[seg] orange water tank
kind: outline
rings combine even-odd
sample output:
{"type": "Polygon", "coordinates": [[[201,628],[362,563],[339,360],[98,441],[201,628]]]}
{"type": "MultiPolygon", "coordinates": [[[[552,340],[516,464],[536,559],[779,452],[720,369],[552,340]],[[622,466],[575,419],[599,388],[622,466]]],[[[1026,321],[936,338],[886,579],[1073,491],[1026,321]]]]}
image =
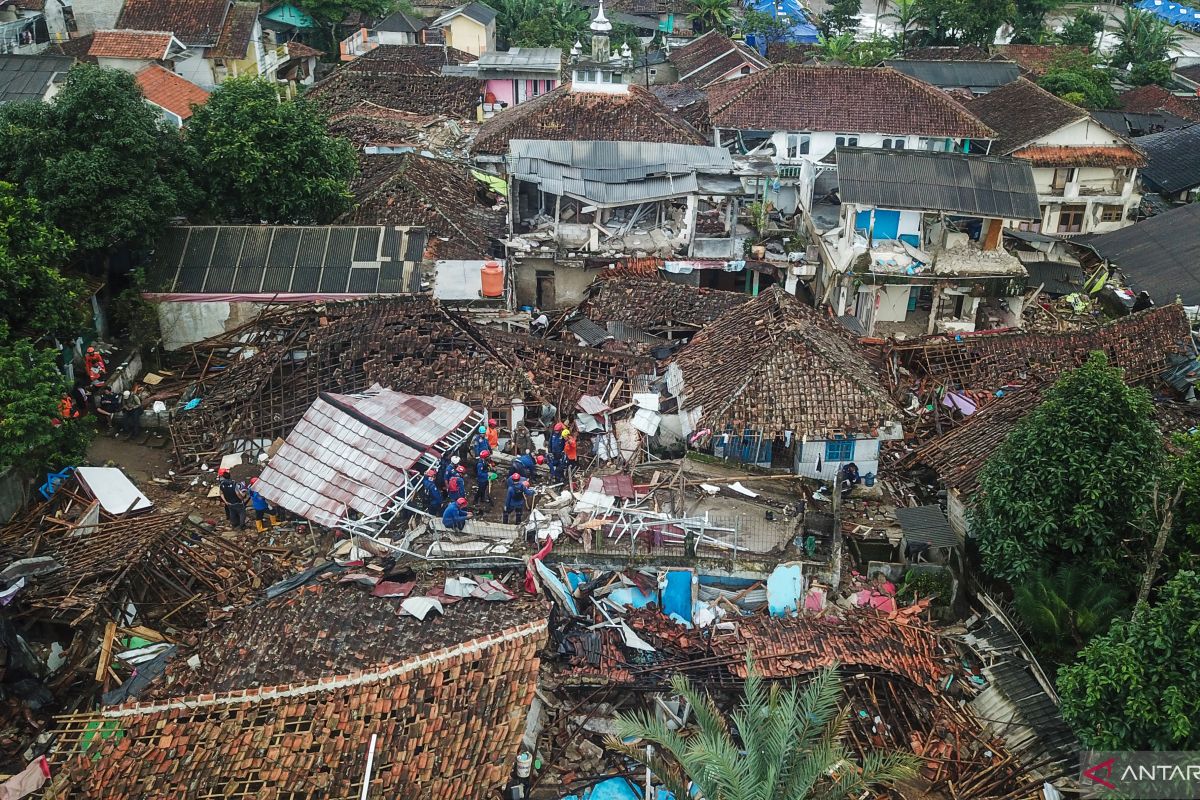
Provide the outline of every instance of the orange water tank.
{"type": "Polygon", "coordinates": [[[481,272],[482,293],[484,297],[494,298],[503,296],[504,274],[504,269],[497,261],[486,261],[483,266],[481,272]]]}

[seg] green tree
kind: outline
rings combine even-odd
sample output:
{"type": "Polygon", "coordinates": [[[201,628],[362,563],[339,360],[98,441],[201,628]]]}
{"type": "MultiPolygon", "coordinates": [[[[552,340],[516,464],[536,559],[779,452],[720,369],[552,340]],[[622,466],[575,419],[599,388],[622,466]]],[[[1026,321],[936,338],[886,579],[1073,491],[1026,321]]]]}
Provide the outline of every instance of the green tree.
{"type": "Polygon", "coordinates": [[[856,49],[856,45],[853,34],[845,33],[834,36],[818,35],[818,47],[814,54],[819,61],[826,62],[837,62],[850,65],[856,49]]]}
{"type": "Polygon", "coordinates": [[[1200,719],[1195,710],[1200,707],[1200,574],[1182,570],[1163,586],[1152,604],[1139,604],[1131,620],[1115,620],[1108,632],[1095,637],[1082,651],[1077,662],[1060,670],[1057,680],[1063,717],[1086,746],[1101,750],[1200,750],[1200,719]]]}
{"type": "Polygon", "coordinates": [[[70,387],[57,366],[56,350],[37,347],[29,339],[9,338],[7,327],[0,322],[0,409],[0,471],[16,466],[30,474],[43,470],[55,470],[81,462],[91,435],[91,429],[84,421],[60,420],[58,401],[70,387]]]}
{"type": "Polygon", "coordinates": [[[316,22],[327,24],[339,24],[351,11],[357,11],[377,19],[385,17],[400,6],[410,6],[406,3],[398,3],[394,0],[301,0],[297,5],[313,17],[316,22]]]}
{"type": "Polygon", "coordinates": [[[1014,0],[1011,21],[1013,28],[1012,44],[1041,44],[1048,34],[1045,25],[1045,19],[1047,14],[1060,8],[1066,0],[1014,0]]]}
{"type": "Polygon", "coordinates": [[[1057,663],[1065,663],[1094,636],[1105,630],[1125,606],[1124,593],[1113,584],[1097,580],[1085,566],[1070,565],[1059,568],[1055,573],[1042,572],[1023,581],[1014,587],[1015,608],[1039,651],[1057,663]]]}
{"type": "Polygon", "coordinates": [[[1164,463],[1162,441],[1152,417],[1151,399],[1144,389],[1126,386],[1120,369],[1110,367],[1104,354],[1096,352],[1079,368],[1069,372],[1045,392],[1043,401],[1016,426],[985,464],[979,476],[980,496],[971,514],[973,531],[978,538],[984,570],[1015,585],[1047,565],[1077,563],[1089,566],[1099,580],[1102,576],[1130,578],[1128,539],[1146,537],[1134,530],[1149,511],[1149,491],[1164,463]]]}
{"type": "Polygon", "coordinates": [[[70,70],[62,88],[50,103],[30,102],[0,106],[0,141],[6,156],[0,164],[0,179],[15,185],[40,201],[48,220],[67,233],[84,252],[98,254],[121,245],[141,246],[153,242],[169,220],[186,209],[195,198],[179,133],[162,123],[157,112],[145,103],[132,74],[81,63],[70,70]]]}
{"type": "Polygon", "coordinates": [[[1092,109],[1112,108],[1116,103],[1116,94],[1112,87],[1111,71],[1100,64],[1098,59],[1092,54],[1079,52],[1067,52],[1055,58],[1038,82],[1041,87],[1060,97],[1092,109]]]}
{"type": "Polygon", "coordinates": [[[852,54],[850,63],[855,66],[877,66],[885,60],[895,57],[898,51],[896,41],[887,37],[876,35],[866,40],[857,42],[852,54]]]}
{"type": "Polygon", "coordinates": [[[1131,72],[1141,67],[1140,77],[1157,75],[1149,65],[1168,62],[1171,50],[1179,45],[1182,35],[1174,26],[1155,14],[1126,5],[1116,33],[1117,44],[1111,55],[1111,66],[1121,69],[1128,68],[1131,72]]]}
{"type": "Polygon", "coordinates": [[[1169,86],[1174,81],[1170,61],[1153,61],[1134,64],[1127,75],[1130,83],[1136,86],[1152,85],[1169,86]]]}
{"type": "Polygon", "coordinates": [[[1007,20],[1013,17],[1012,0],[916,0],[915,20],[927,33],[928,45],[974,45],[982,47],[990,46],[995,40],[996,31],[1007,20]]]}
{"type": "Polygon", "coordinates": [[[616,724],[619,738],[638,737],[658,751],[647,758],[644,745],[629,745],[611,736],[607,745],[646,765],[676,798],[690,797],[686,783],[690,779],[705,800],[757,800],[762,797],[783,800],[829,800],[862,794],[869,788],[915,775],[915,762],[909,755],[870,753],[856,766],[844,743],[845,713],[838,708],[841,688],[835,667],[818,672],[802,691],[793,683],[786,687],[774,682],[768,689],[749,657],[743,703],[725,721],[712,698],[678,674],[672,678],[673,690],[687,700],[695,718],[696,731],[689,735],[675,731],[645,712],[619,715],[616,724]]]}
{"type": "Polygon", "coordinates": [[[827,37],[835,37],[844,33],[852,34],[857,30],[861,8],[861,0],[832,0],[826,13],[820,16],[819,24],[823,35],[827,37]]]}
{"type": "Polygon", "coordinates": [[[1175,569],[1200,569],[1200,431],[1172,436],[1174,446],[1169,457],[1169,464],[1166,474],[1179,481],[1183,488],[1174,516],[1174,526],[1165,551],[1169,563],[1175,569]]]}
{"type": "Polygon", "coordinates": [[[768,46],[786,40],[790,34],[792,24],[784,18],[753,9],[746,10],[737,26],[739,31],[745,36],[753,35],[768,46]]]}
{"type": "Polygon", "coordinates": [[[881,15],[880,20],[894,20],[896,30],[895,37],[897,49],[902,52],[907,47],[908,37],[911,31],[916,27],[918,20],[918,0],[894,0],[892,4],[893,11],[881,15]]]}
{"type": "Polygon", "coordinates": [[[729,33],[735,20],[731,0],[696,0],[695,9],[687,16],[700,30],[705,31],[715,30],[724,33],[729,33]]]}
{"type": "Polygon", "coordinates": [[[196,153],[198,179],[205,191],[208,210],[216,217],[231,220],[280,223],[328,223],[352,206],[349,182],[356,170],[355,150],[347,140],[329,135],[326,119],[315,105],[303,100],[281,101],[273,84],[259,78],[238,78],[226,81],[211,94],[207,104],[196,109],[187,128],[187,140],[196,153]]]}
{"type": "Polygon", "coordinates": [[[1062,44],[1072,46],[1082,46],[1090,50],[1094,48],[1097,36],[1104,27],[1104,14],[1088,9],[1082,9],[1075,14],[1063,27],[1058,37],[1062,44]]]}
{"type": "Polygon", "coordinates": [[[73,244],[67,235],[47,221],[38,200],[22,195],[13,184],[0,182],[0,304],[5,308],[5,322],[7,329],[17,334],[39,337],[50,335],[73,336],[82,324],[79,286],[62,275],[58,268],[66,263],[73,244]]]}

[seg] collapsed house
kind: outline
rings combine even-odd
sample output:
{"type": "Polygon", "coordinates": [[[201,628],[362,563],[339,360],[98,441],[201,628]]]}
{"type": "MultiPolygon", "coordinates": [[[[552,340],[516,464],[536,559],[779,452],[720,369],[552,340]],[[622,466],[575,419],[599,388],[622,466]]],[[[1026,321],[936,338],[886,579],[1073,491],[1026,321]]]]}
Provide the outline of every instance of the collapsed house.
{"type": "Polygon", "coordinates": [[[901,437],[900,413],[868,362],[852,348],[846,333],[798,299],[774,287],[752,301],[732,308],[694,337],[673,362],[667,375],[668,389],[680,399],[676,434],[722,457],[749,464],[784,467],[810,478],[831,479],[845,463],[855,462],[863,474],[877,473],[880,442],[901,437]]]}
{"type": "Polygon", "coordinates": [[[353,60],[344,64],[313,87],[306,95],[329,113],[334,114],[356,106],[365,101],[382,108],[424,115],[441,114],[457,120],[472,121],[478,119],[481,82],[477,77],[442,75],[442,66],[449,64],[465,64],[474,60],[474,56],[451,47],[434,47],[423,45],[381,45],[353,60]]]}

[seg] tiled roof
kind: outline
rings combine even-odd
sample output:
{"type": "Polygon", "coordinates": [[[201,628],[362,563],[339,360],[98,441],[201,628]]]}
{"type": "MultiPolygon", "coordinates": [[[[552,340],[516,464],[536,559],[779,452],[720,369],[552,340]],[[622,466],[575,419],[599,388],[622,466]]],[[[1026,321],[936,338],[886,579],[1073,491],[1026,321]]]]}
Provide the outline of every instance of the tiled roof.
{"type": "Polygon", "coordinates": [[[676,68],[681,82],[703,87],[742,67],[755,71],[765,68],[769,64],[761,56],[743,44],[735,42],[718,31],[710,31],[670,53],[669,59],[676,68]]]}
{"type": "Polygon", "coordinates": [[[650,92],[638,86],[629,86],[627,93],[614,94],[573,91],[569,82],[539,97],[516,106],[487,120],[481,127],[473,145],[473,152],[500,156],[507,152],[509,141],[515,139],[606,141],[637,141],[703,145],[708,143],[700,134],[671,112],[650,92]]]}
{"type": "Polygon", "coordinates": [[[1036,167],[1065,167],[1069,166],[1112,167],[1143,167],[1146,162],[1145,157],[1132,146],[1060,146],[1036,145],[1019,149],[1011,153],[1013,157],[1029,161],[1036,167]]]}
{"type": "Polygon", "coordinates": [[[1178,96],[1161,87],[1153,85],[1146,85],[1121,93],[1118,97],[1119,108],[1125,111],[1143,113],[1150,113],[1161,110],[1195,122],[1200,122],[1200,97],[1190,96],[1178,96]]]}
{"type": "Polygon", "coordinates": [[[350,72],[381,75],[440,76],[442,66],[467,64],[476,61],[475,56],[455,48],[425,45],[381,45],[339,68],[339,72],[350,72]]]}
{"type": "Polygon", "coordinates": [[[286,684],[112,707],[73,722],[98,728],[118,725],[122,733],[101,743],[83,733],[74,749],[55,752],[55,779],[46,796],[55,800],[130,800],[153,797],[218,797],[240,800],[255,798],[357,797],[362,785],[369,741],[377,735],[371,782],[373,797],[422,797],[428,800],[481,800],[492,797],[511,772],[535,686],[546,622],[537,620],[427,652],[396,652],[393,662],[384,668],[321,677],[320,682],[286,684]]]}
{"type": "Polygon", "coordinates": [[[1057,45],[1015,44],[998,45],[994,48],[999,55],[1016,62],[1021,68],[1023,72],[1036,78],[1044,74],[1058,58],[1069,55],[1087,53],[1087,48],[1080,46],[1057,45]]]}
{"type": "Polygon", "coordinates": [[[445,64],[459,64],[474,60],[470,55],[454,49],[419,45],[403,46],[383,45],[342,66],[312,88],[307,95],[333,114],[366,101],[385,108],[421,114],[441,114],[460,119],[474,119],[482,84],[477,78],[441,76],[441,67],[445,64]]]}
{"type": "Polygon", "coordinates": [[[853,350],[845,335],[808,305],[774,286],[752,301],[731,309],[692,339],[675,360],[683,373],[685,385],[683,407],[704,409],[698,427],[709,427],[718,433],[728,426],[757,428],[767,434],[789,430],[795,435],[822,435],[834,432],[867,433],[877,429],[884,422],[900,415],[865,359],[853,350]]]}
{"type": "Polygon", "coordinates": [[[1081,237],[1079,241],[1096,251],[1102,258],[1116,265],[1137,290],[1146,290],[1157,303],[1170,303],[1178,296],[1187,305],[1200,304],[1200,274],[1196,266],[1200,261],[1200,204],[1190,203],[1176,207],[1133,225],[1105,233],[1081,237]]]}
{"type": "Polygon", "coordinates": [[[982,406],[964,422],[943,435],[932,440],[915,453],[916,460],[931,468],[946,486],[969,496],[978,489],[977,478],[986,461],[1019,422],[1039,404],[1041,399],[1041,385],[1033,385],[1007,392],[1004,397],[993,400],[982,406]]]}
{"type": "Polygon", "coordinates": [[[301,58],[318,57],[323,54],[323,51],[318,50],[302,42],[296,41],[289,41],[287,44],[288,57],[294,59],[301,58]]]}
{"type": "Polygon", "coordinates": [[[1020,332],[971,334],[956,338],[941,336],[894,343],[890,349],[900,357],[900,362],[919,377],[929,378],[939,385],[956,389],[995,391],[1005,387],[1054,380],[1063,372],[1081,365],[1092,350],[1104,351],[1112,364],[1125,370],[1129,383],[1151,382],[1167,365],[1167,357],[1190,346],[1190,327],[1181,306],[1170,303],[1088,330],[1058,333],[1020,332]]]}
{"type": "Polygon", "coordinates": [[[94,38],[94,32],[85,35],[65,40],[61,42],[52,43],[46,52],[50,54],[55,54],[72,57],[90,63],[96,63],[96,58],[89,56],[89,51],[94,38]]]}
{"type": "Polygon", "coordinates": [[[330,132],[350,140],[359,151],[369,146],[391,146],[410,145],[422,150],[421,132],[439,121],[439,116],[430,114],[424,115],[382,107],[367,101],[361,101],[330,116],[328,125],[330,132]]]}
{"type": "Polygon", "coordinates": [[[662,277],[610,277],[606,275],[597,279],[590,287],[587,299],[580,308],[587,317],[601,324],[612,321],[636,324],[647,329],[678,325],[700,328],[713,322],[728,310],[750,301],[751,297],[743,293],[693,287],[674,283],[662,277]]]}
{"type": "Polygon", "coordinates": [[[1174,193],[1200,185],[1200,123],[1184,128],[1169,130],[1137,138],[1134,143],[1147,154],[1148,163],[1141,173],[1141,178],[1149,187],[1161,192],[1174,193]]]}
{"type": "Polygon", "coordinates": [[[99,30],[94,33],[88,55],[97,58],[106,58],[148,60],[159,60],[165,58],[173,39],[171,32],[143,30],[99,30]]]}
{"type": "Polygon", "coordinates": [[[483,205],[479,198],[480,184],[466,165],[412,153],[400,155],[361,156],[359,174],[350,187],[357,206],[342,219],[348,224],[367,225],[377,224],[423,226],[430,231],[437,256],[441,258],[484,258],[490,253],[492,240],[501,237],[506,229],[504,215],[483,205]]]}
{"type": "Polygon", "coordinates": [[[150,64],[136,74],[137,83],[148,101],[186,120],[193,114],[192,105],[204,105],[210,95],[207,91],[157,64],[150,64]]]}
{"type": "Polygon", "coordinates": [[[997,155],[1007,155],[1024,145],[1043,137],[1069,124],[1088,117],[1087,111],[1050,93],[1028,80],[1022,78],[979,97],[967,104],[968,110],[998,133],[990,152],[997,155]]]}
{"type": "Polygon", "coordinates": [[[209,51],[208,56],[216,58],[228,58],[239,60],[247,58],[252,37],[259,12],[259,4],[255,2],[234,2],[230,9],[217,42],[209,51]]]}
{"type": "MultiPolygon", "coordinates": [[[[472,412],[469,406],[439,397],[417,396],[376,387],[363,394],[347,395],[322,392],[312,404],[261,473],[255,489],[270,502],[326,527],[334,527],[352,514],[367,518],[382,513],[410,481],[410,473],[443,439],[470,418],[472,412]]],[[[444,447],[434,452],[433,461],[440,455],[444,447]]]]}
{"type": "Polygon", "coordinates": [[[709,115],[714,127],[732,129],[889,133],[941,137],[992,138],[992,131],[944,92],[887,67],[802,66],[786,64],[777,65],[744,78],[708,87],[709,115]]]}
{"type": "Polygon", "coordinates": [[[806,64],[812,60],[819,50],[819,44],[802,44],[786,42],[774,42],[767,45],[767,60],[776,64],[806,64]]]}
{"type": "Polygon", "coordinates": [[[125,0],[117,25],[117,29],[145,31],[169,31],[187,46],[197,46],[210,47],[216,44],[223,28],[227,13],[231,5],[229,0],[125,0]]]}

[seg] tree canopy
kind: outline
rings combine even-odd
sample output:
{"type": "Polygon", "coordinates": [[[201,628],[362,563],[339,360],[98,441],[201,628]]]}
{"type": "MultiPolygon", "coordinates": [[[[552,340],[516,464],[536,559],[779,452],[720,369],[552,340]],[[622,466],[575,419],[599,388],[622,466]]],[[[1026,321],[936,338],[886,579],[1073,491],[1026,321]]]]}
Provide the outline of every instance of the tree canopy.
{"type": "Polygon", "coordinates": [[[917,0],[915,11],[915,21],[925,30],[927,43],[933,45],[974,45],[985,47],[993,44],[998,28],[1013,16],[1012,0],[917,0]]]}
{"type": "Polygon", "coordinates": [[[280,101],[275,86],[257,77],[229,79],[214,91],[205,105],[198,108],[189,122],[186,138],[196,155],[198,180],[204,189],[209,213],[219,219],[276,223],[328,223],[352,206],[349,182],[356,170],[355,152],[349,141],[329,135],[326,119],[314,105],[304,100],[280,101]]]}
{"type": "Polygon", "coordinates": [[[1111,53],[1111,66],[1121,69],[1129,68],[1131,81],[1145,83],[1167,83],[1170,79],[1169,59],[1171,50],[1179,44],[1182,34],[1166,20],[1150,12],[1127,6],[1116,30],[1117,45],[1111,53]]]}
{"type": "Polygon", "coordinates": [[[136,246],[151,243],[170,219],[184,211],[195,198],[178,132],[162,123],[157,112],[145,102],[132,74],[81,63],[70,70],[62,88],[50,103],[30,102],[0,106],[0,139],[6,156],[0,166],[0,179],[15,185],[39,200],[48,219],[70,236],[82,251],[97,253],[125,244],[136,246]]]}
{"type": "Polygon", "coordinates": [[[979,501],[972,510],[972,528],[979,540],[984,569],[993,576],[1016,583],[1048,565],[1085,562],[1101,575],[1131,578],[1126,541],[1134,535],[1144,538],[1135,528],[1148,511],[1150,489],[1163,463],[1163,441],[1152,419],[1151,399],[1146,390],[1125,385],[1121,370],[1110,366],[1102,353],[1096,352],[1079,368],[1068,373],[1046,391],[1042,403],[1022,420],[990,457],[981,471],[979,501]]]}
{"type": "Polygon", "coordinates": [[[1059,671],[1057,682],[1063,716],[1085,746],[1100,750],[1194,750],[1200,748],[1200,719],[1195,710],[1200,707],[1200,574],[1182,570],[1162,587],[1152,605],[1140,604],[1132,619],[1115,621],[1107,633],[1095,637],[1082,651],[1077,662],[1059,671]]]}
{"type": "Polygon", "coordinates": [[[70,387],[57,365],[57,352],[52,348],[35,346],[29,339],[8,337],[7,326],[0,322],[0,409],[0,471],[16,466],[31,470],[45,469],[56,470],[66,465],[78,463],[85,453],[92,429],[84,423],[75,420],[63,421],[59,416],[58,401],[70,387]]]}
{"type": "Polygon", "coordinates": [[[1116,104],[1116,94],[1111,85],[1111,71],[1101,65],[1094,55],[1081,52],[1068,52],[1057,57],[1038,81],[1039,86],[1054,94],[1078,105],[1094,109],[1110,108],[1116,104]]]}
{"type": "Polygon", "coordinates": [[[731,0],[697,0],[694,10],[687,16],[702,31],[714,30],[723,33],[729,33],[735,21],[731,0]]]}
{"type": "Polygon", "coordinates": [[[47,335],[71,336],[77,332],[82,322],[79,303],[80,291],[76,283],[65,278],[58,268],[66,263],[73,244],[67,235],[47,221],[38,200],[22,195],[11,183],[0,182],[0,304],[5,310],[6,327],[11,333],[39,337],[47,335]]]}
{"type": "Polygon", "coordinates": [[[303,0],[297,4],[318,22],[325,24],[336,24],[340,22],[352,11],[359,11],[377,19],[384,17],[396,10],[399,4],[394,0],[303,0]]]}
{"type": "Polygon", "coordinates": [[[819,23],[822,33],[827,37],[833,37],[846,33],[853,34],[858,27],[861,10],[861,0],[832,0],[827,11],[820,16],[819,23]]]}
{"type": "Polygon", "coordinates": [[[1066,565],[1051,573],[1041,573],[1025,580],[1014,587],[1014,605],[1038,651],[1058,663],[1066,662],[1095,635],[1107,629],[1113,618],[1125,608],[1125,595],[1120,588],[1104,581],[1097,581],[1085,565],[1066,565]]]}
{"type": "Polygon", "coordinates": [[[1063,27],[1059,37],[1062,44],[1072,46],[1083,46],[1090,50],[1095,46],[1097,36],[1104,27],[1104,15],[1089,9],[1082,9],[1075,14],[1063,27]]]}

